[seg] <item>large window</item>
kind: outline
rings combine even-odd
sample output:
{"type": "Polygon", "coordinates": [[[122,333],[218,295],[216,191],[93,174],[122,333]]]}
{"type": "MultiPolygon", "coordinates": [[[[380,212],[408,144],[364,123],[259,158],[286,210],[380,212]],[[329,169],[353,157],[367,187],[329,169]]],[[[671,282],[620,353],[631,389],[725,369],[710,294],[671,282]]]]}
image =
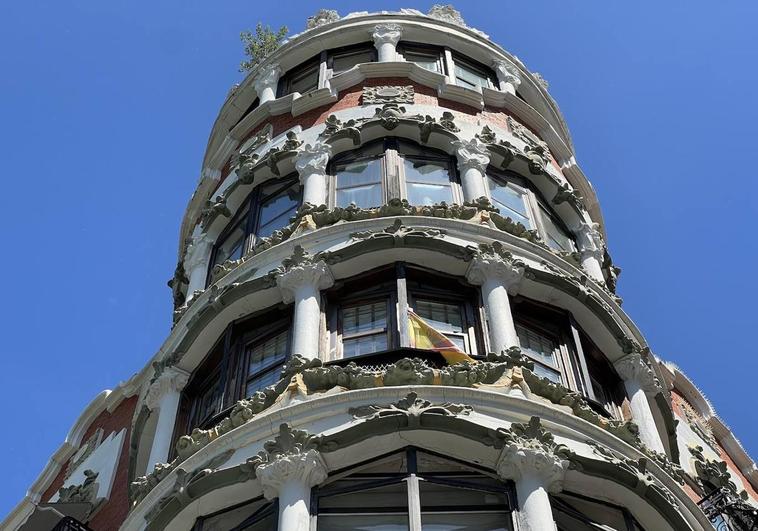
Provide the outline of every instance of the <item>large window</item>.
{"type": "Polygon", "coordinates": [[[454,74],[456,84],[468,88],[481,91],[482,87],[493,88],[498,86],[492,70],[479,63],[456,54],[453,54],[454,74]]]}
{"type": "Polygon", "coordinates": [[[409,448],[404,451],[357,466],[348,471],[334,474],[325,484],[315,489],[311,509],[316,518],[318,531],[368,530],[373,531],[402,531],[411,528],[427,531],[508,531],[512,529],[513,494],[511,486],[487,471],[425,451],[409,448]]]}
{"type": "Polygon", "coordinates": [[[222,510],[206,516],[198,517],[191,531],[216,531],[220,530],[231,531],[271,531],[277,529],[278,513],[278,500],[270,501],[262,498],[258,498],[222,510]]]}
{"type": "Polygon", "coordinates": [[[301,187],[297,178],[292,176],[282,179],[270,180],[256,187],[233,220],[219,238],[214,248],[209,275],[209,281],[214,266],[221,264],[228,260],[236,260],[252,250],[258,239],[271,236],[273,232],[286,226],[295,214],[301,202],[301,187]]]}
{"type": "Polygon", "coordinates": [[[231,324],[205,359],[191,377],[184,391],[180,416],[183,433],[189,433],[195,427],[207,428],[214,425],[222,415],[241,398],[253,396],[256,392],[276,383],[279,379],[281,370],[289,355],[291,340],[290,327],[291,315],[290,310],[276,310],[272,309],[231,324]]]}
{"type": "Polygon", "coordinates": [[[553,516],[559,531],[643,531],[641,527],[634,518],[625,508],[588,498],[582,495],[565,492],[551,497],[553,516]]]}
{"type": "Polygon", "coordinates": [[[414,63],[424,69],[442,74],[445,74],[444,61],[444,54],[436,47],[414,43],[399,43],[397,49],[398,53],[402,56],[405,61],[414,63]]]}
{"type": "Polygon", "coordinates": [[[575,245],[570,233],[559,219],[551,210],[537,191],[530,187],[526,180],[511,172],[498,171],[492,168],[488,168],[487,175],[487,182],[492,203],[499,209],[502,215],[522,224],[528,229],[538,231],[547,245],[554,250],[572,252],[576,250],[575,245]]]}
{"type": "Polygon", "coordinates": [[[412,205],[429,205],[442,202],[461,203],[462,198],[452,158],[446,154],[405,140],[389,138],[363,146],[358,150],[336,157],[330,165],[333,179],[331,202],[334,206],[345,207],[351,204],[364,208],[380,206],[392,197],[407,199],[412,205]]]}

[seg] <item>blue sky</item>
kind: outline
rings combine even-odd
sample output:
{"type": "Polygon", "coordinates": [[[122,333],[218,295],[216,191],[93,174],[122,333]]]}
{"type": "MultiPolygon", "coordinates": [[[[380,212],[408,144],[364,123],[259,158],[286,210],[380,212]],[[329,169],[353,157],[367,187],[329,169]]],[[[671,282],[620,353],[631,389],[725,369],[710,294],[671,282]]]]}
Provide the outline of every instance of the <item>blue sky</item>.
{"type": "MultiPolygon", "coordinates": [[[[242,78],[237,69],[243,51],[237,35],[261,21],[299,33],[307,17],[323,6],[344,14],[357,10],[428,9],[432,2],[257,2],[31,0],[5,3],[0,21],[0,169],[6,193],[2,270],[5,303],[0,308],[0,400],[6,432],[0,441],[4,475],[0,488],[0,517],[14,506],[60,444],[80,412],[99,392],[134,374],[155,352],[170,330],[171,296],[165,284],[174,271],[180,218],[198,179],[201,160],[212,122],[231,85],[242,78]]],[[[613,257],[623,269],[619,291],[629,312],[657,354],[676,363],[700,386],[752,455],[758,456],[758,430],[752,414],[758,354],[752,332],[758,329],[756,263],[758,258],[756,172],[750,158],[756,147],[758,45],[755,36],[758,2],[646,1],[627,3],[596,0],[458,2],[468,24],[481,29],[545,77],[571,128],[579,162],[595,186],[603,208],[613,257]]]]}

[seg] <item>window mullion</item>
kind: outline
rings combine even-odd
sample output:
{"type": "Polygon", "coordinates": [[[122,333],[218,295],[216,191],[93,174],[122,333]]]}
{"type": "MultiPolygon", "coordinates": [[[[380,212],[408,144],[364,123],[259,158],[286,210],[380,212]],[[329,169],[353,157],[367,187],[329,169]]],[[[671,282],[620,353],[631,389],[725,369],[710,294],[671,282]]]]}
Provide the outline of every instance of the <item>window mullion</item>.
{"type": "Polygon", "coordinates": [[[400,343],[400,347],[408,349],[411,345],[410,330],[408,313],[409,307],[405,264],[398,262],[396,266],[397,320],[400,343]]]}
{"type": "Polygon", "coordinates": [[[383,177],[386,202],[394,198],[401,199],[405,197],[401,179],[400,158],[398,152],[394,149],[387,149],[383,158],[383,177]]]}
{"type": "Polygon", "coordinates": [[[532,190],[525,190],[528,206],[534,225],[542,239],[546,242],[548,241],[548,236],[542,218],[541,213],[536,196],[532,190]]]}
{"type": "Polygon", "coordinates": [[[413,472],[406,479],[408,495],[408,507],[409,531],[422,531],[421,519],[420,498],[419,479],[413,472]]]}
{"type": "Polygon", "coordinates": [[[572,337],[575,347],[576,356],[578,360],[581,377],[583,381],[581,385],[584,389],[584,393],[591,399],[597,401],[591,381],[586,361],[576,323],[572,317],[570,316],[569,321],[572,337]]]}
{"type": "Polygon", "coordinates": [[[448,82],[452,84],[456,84],[454,64],[452,53],[449,48],[445,48],[443,55],[443,59],[446,66],[448,82]]]}

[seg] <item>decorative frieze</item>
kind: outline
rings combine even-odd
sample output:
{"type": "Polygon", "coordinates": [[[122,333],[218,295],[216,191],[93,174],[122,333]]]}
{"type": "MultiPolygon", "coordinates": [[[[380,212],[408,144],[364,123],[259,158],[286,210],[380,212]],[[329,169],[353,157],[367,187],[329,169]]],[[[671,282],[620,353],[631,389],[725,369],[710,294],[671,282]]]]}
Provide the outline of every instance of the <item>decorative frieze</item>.
{"type": "Polygon", "coordinates": [[[414,88],[411,84],[406,86],[378,86],[364,87],[362,93],[362,104],[383,104],[387,103],[404,104],[410,104],[414,103],[414,88]]]}
{"type": "Polygon", "coordinates": [[[416,392],[410,392],[406,397],[396,402],[385,405],[367,405],[348,409],[350,414],[359,419],[370,420],[395,416],[407,417],[410,424],[420,425],[422,415],[439,415],[444,416],[467,415],[472,411],[471,406],[451,403],[434,404],[430,401],[419,398],[416,392]]]}

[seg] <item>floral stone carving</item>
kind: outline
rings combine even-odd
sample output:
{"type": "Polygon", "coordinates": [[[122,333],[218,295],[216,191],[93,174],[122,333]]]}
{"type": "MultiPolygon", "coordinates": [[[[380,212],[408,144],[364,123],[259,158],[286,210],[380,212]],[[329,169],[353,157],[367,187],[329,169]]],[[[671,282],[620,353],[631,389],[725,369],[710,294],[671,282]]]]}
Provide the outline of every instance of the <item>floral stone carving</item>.
{"type": "Polygon", "coordinates": [[[362,95],[362,102],[363,104],[406,103],[410,104],[414,103],[414,88],[411,84],[406,86],[380,86],[364,87],[362,95]]]}
{"type": "Polygon", "coordinates": [[[418,397],[417,393],[412,392],[397,402],[382,406],[378,405],[367,405],[349,409],[349,413],[356,418],[368,420],[393,416],[401,416],[408,417],[410,425],[420,425],[422,415],[440,415],[444,416],[467,415],[472,411],[471,406],[460,404],[453,404],[448,402],[441,404],[434,404],[418,397]]]}

